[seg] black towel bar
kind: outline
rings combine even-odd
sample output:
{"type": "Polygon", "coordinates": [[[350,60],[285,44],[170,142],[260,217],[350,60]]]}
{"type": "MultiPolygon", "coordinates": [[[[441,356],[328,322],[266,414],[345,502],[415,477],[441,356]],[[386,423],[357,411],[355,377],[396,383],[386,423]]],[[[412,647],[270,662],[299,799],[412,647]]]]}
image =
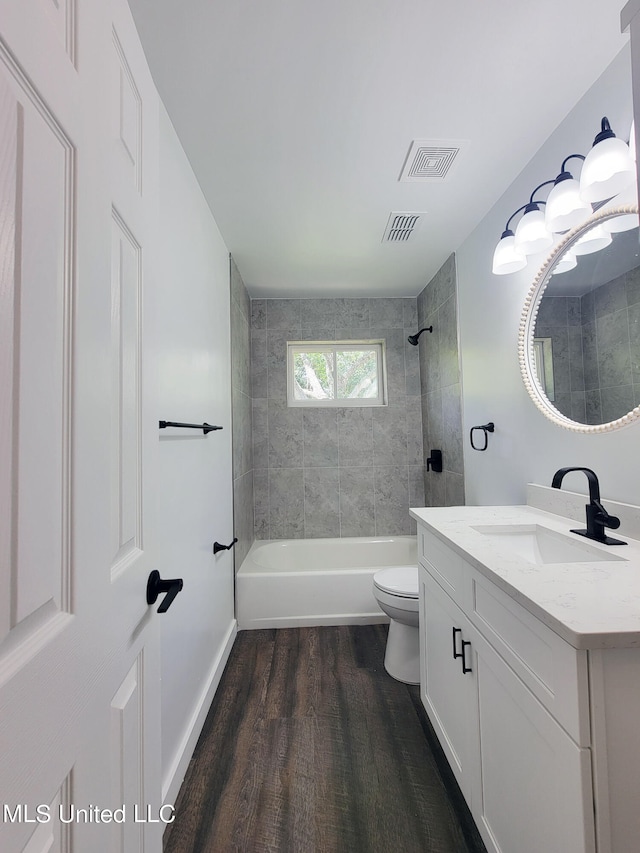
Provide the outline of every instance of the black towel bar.
{"type": "Polygon", "coordinates": [[[222,428],[224,427],[211,425],[207,423],[199,424],[184,423],[167,421],[160,420],[159,423],[159,428],[163,429],[168,427],[185,428],[201,429],[205,435],[211,431],[224,429],[222,428]]]}

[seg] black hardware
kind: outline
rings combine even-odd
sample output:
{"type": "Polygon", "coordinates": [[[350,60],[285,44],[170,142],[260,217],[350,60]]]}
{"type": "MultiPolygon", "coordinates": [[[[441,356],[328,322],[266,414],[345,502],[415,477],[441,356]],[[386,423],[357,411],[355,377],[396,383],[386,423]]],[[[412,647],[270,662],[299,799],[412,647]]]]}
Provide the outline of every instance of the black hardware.
{"type": "Polygon", "coordinates": [[[493,433],[495,430],[495,426],[493,422],[490,422],[484,425],[475,426],[470,429],[470,442],[473,449],[480,451],[486,451],[488,444],[488,433],[493,433]],[[474,430],[482,430],[484,434],[484,445],[481,447],[476,446],[474,442],[474,435],[473,437],[474,430]]]}
{"type": "Polygon", "coordinates": [[[426,462],[427,471],[431,470],[434,472],[439,473],[443,471],[442,451],[438,449],[434,450],[433,449],[430,451],[430,455],[426,462]]]}
{"type": "Polygon", "coordinates": [[[462,632],[462,629],[454,627],[452,627],[452,640],[453,658],[455,659],[463,657],[463,652],[458,652],[456,649],[456,634],[462,632]]]}
{"type": "Polygon", "coordinates": [[[213,547],[213,553],[214,555],[221,551],[231,549],[235,543],[239,540],[235,537],[230,544],[226,546],[221,544],[218,542],[214,542],[213,547]]]}
{"type": "Polygon", "coordinates": [[[590,503],[586,505],[586,529],[573,529],[569,531],[601,543],[609,545],[621,545],[628,544],[624,541],[606,536],[604,532],[605,528],[617,529],[620,525],[620,519],[609,514],[604,508],[601,502],[598,477],[593,470],[585,467],[565,467],[555,472],[552,481],[552,488],[560,489],[563,478],[568,472],[581,471],[586,475],[589,485],[589,495],[590,503]]]}
{"type": "Polygon", "coordinates": [[[162,601],[158,609],[157,613],[165,613],[168,609],[177,595],[183,588],[183,579],[168,579],[162,580],[158,570],[153,570],[150,574],[147,583],[146,598],[148,606],[154,604],[161,593],[167,593],[165,597],[162,601]]]}
{"type": "Polygon", "coordinates": [[[462,659],[462,670],[463,674],[472,673],[472,668],[466,666],[466,660],[465,653],[466,647],[471,645],[471,641],[465,641],[463,640],[461,645],[462,647],[462,651],[461,655],[462,659]]]}
{"type": "Polygon", "coordinates": [[[199,424],[184,423],[165,421],[160,420],[159,423],[159,428],[163,429],[168,427],[185,428],[201,429],[205,435],[211,431],[224,429],[222,428],[224,427],[211,425],[207,423],[199,424]]]}
{"type": "Polygon", "coordinates": [[[417,346],[419,342],[419,338],[422,333],[426,331],[432,333],[433,329],[433,326],[428,327],[420,329],[415,335],[410,335],[407,339],[410,344],[414,346],[417,346]]]}

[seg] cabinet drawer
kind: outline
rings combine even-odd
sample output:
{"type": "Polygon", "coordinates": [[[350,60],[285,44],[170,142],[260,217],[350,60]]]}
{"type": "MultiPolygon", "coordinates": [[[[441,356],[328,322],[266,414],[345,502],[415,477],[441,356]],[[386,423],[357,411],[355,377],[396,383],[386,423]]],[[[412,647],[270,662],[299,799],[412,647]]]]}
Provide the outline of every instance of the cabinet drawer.
{"type": "Polygon", "coordinates": [[[420,525],[418,531],[418,554],[420,562],[425,566],[442,587],[456,602],[462,606],[470,603],[471,583],[471,568],[464,559],[447,546],[437,537],[420,525]]]}
{"type": "Polygon", "coordinates": [[[552,714],[579,746],[589,746],[587,652],[572,647],[528,611],[477,571],[471,567],[472,592],[473,602],[469,614],[472,622],[538,699],[552,714]]]}

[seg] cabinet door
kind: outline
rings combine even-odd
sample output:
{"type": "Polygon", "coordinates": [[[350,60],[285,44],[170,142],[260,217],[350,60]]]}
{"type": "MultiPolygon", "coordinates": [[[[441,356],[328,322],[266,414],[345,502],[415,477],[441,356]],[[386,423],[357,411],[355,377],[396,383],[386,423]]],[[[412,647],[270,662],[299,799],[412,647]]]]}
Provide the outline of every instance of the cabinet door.
{"type": "Polygon", "coordinates": [[[542,853],[590,853],[595,850],[590,759],[590,749],[579,748],[489,644],[477,633],[473,636],[478,697],[480,749],[482,757],[482,802],[474,803],[474,816],[488,848],[507,853],[542,853]]]}
{"type": "Polygon", "coordinates": [[[477,747],[477,704],[475,676],[470,645],[465,646],[465,660],[470,672],[463,672],[463,658],[453,656],[462,653],[463,643],[468,643],[470,624],[462,612],[441,589],[424,568],[420,568],[421,668],[421,697],[429,717],[462,791],[470,805],[474,782],[479,766],[479,755],[477,747]]]}

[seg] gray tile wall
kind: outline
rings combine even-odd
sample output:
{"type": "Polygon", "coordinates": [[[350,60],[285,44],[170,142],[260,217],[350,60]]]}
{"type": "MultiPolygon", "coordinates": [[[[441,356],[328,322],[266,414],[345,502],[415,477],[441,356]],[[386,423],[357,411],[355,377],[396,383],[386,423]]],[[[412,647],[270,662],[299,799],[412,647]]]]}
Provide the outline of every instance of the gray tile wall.
{"type": "Polygon", "coordinates": [[[251,303],[251,383],[253,403],[254,530],[256,539],[397,535],[415,532],[415,523],[408,517],[409,506],[424,505],[421,396],[418,350],[405,340],[418,327],[416,298],[321,298],[317,299],[254,299],[251,303]],[[286,407],[286,344],[288,340],[355,340],[382,337],[386,342],[388,385],[388,406],[377,408],[295,409],[286,407]]]}
{"type": "Polygon", "coordinates": [[[230,258],[231,306],[232,428],[234,524],[234,535],[239,539],[233,551],[236,570],[240,567],[254,540],[253,505],[254,501],[251,380],[250,365],[250,326],[251,310],[249,297],[233,258],[230,258]]]}
{"type": "Polygon", "coordinates": [[[463,505],[465,501],[464,490],[463,444],[460,372],[458,340],[457,307],[457,285],[455,259],[453,253],[419,295],[417,300],[419,328],[433,326],[433,333],[424,332],[418,341],[421,383],[421,402],[423,433],[423,453],[425,462],[432,449],[441,449],[443,457],[443,473],[424,470],[424,486],[425,506],[448,506],[463,505]]]}
{"type": "Polygon", "coordinates": [[[636,269],[580,297],[542,297],[536,327],[536,335],[552,338],[555,394],[554,404],[558,410],[575,420],[590,424],[604,423],[618,418],[640,404],[640,269],[636,269]]]}
{"type": "Polygon", "coordinates": [[[536,324],[535,337],[551,338],[552,349],[554,398],[552,402],[560,412],[579,422],[586,422],[585,403],[585,384],[581,314],[581,300],[580,296],[570,297],[556,297],[544,296],[540,302],[536,324]]]}

